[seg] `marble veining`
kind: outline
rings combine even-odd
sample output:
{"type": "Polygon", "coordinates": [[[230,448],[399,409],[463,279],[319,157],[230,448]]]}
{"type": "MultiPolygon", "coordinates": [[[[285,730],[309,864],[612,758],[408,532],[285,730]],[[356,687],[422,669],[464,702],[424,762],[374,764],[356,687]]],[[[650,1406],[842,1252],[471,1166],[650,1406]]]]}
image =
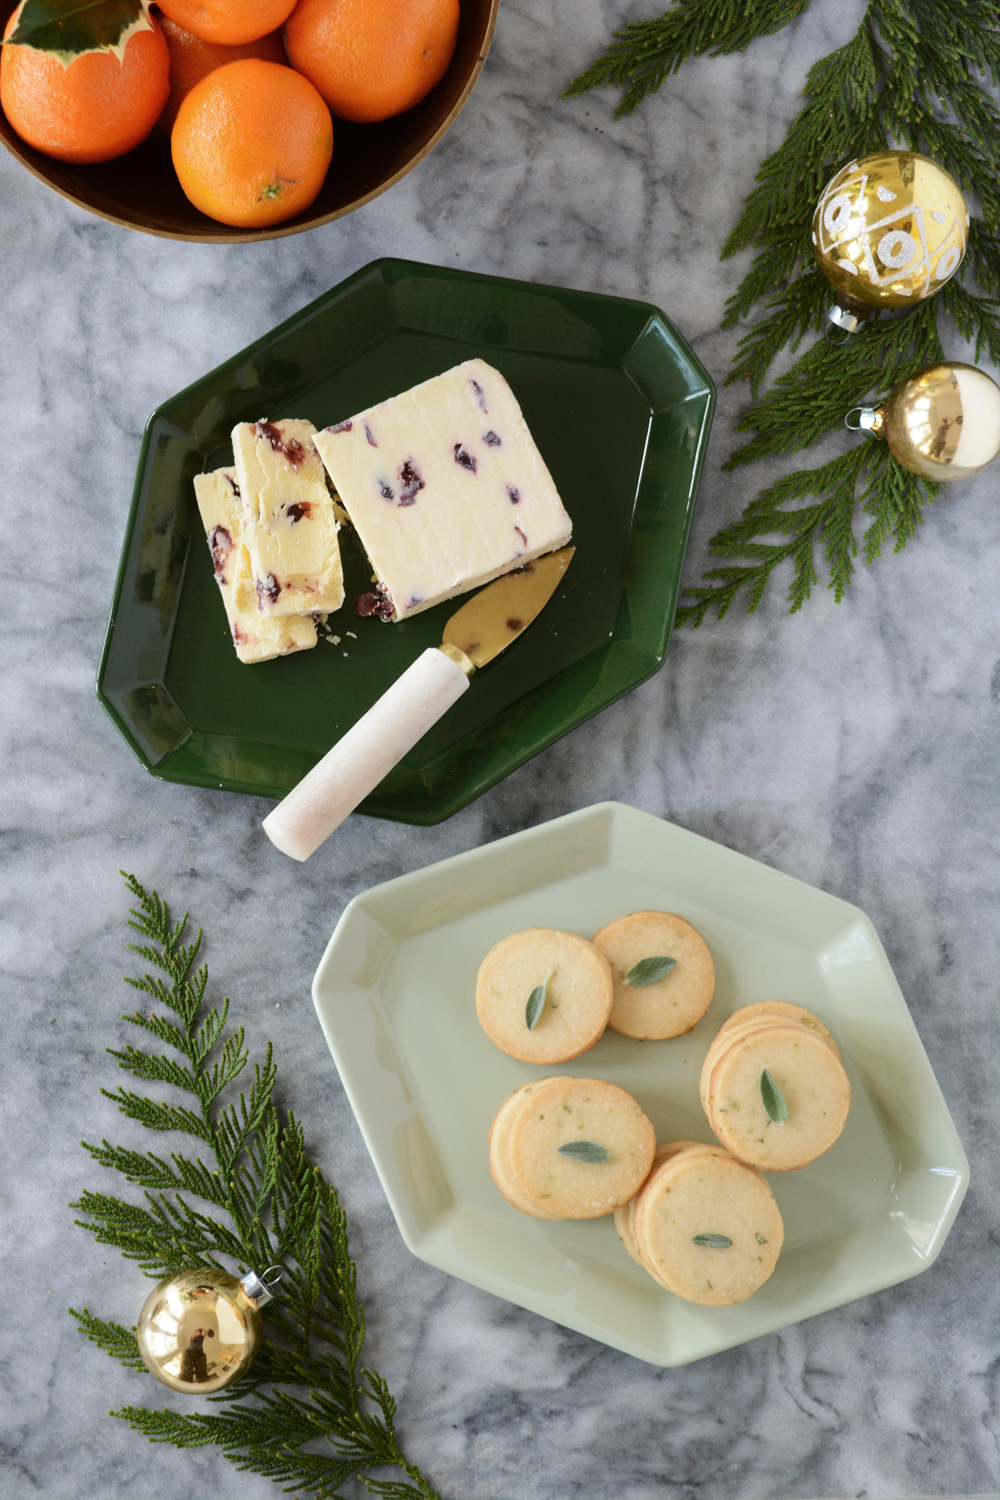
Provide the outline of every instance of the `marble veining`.
{"type": "Polygon", "coordinates": [[[761,158],[783,139],[810,64],[853,34],[862,0],[817,0],[801,19],[740,55],[691,63],[632,119],[614,123],[612,93],[562,103],[559,93],[618,23],[656,11],[646,0],[504,0],[493,50],[472,99],[446,140],[397,187],[345,221],[261,246],[199,247],[137,236],[89,217],[46,190],[5,154],[0,161],[2,475],[4,558],[1,962],[4,976],[0,1228],[7,1281],[0,1360],[0,1493],[12,1500],[95,1500],[187,1494],[260,1500],[279,1491],[209,1452],[155,1447],[105,1415],[112,1405],[176,1399],[87,1346],[64,1311],[69,1304],[133,1323],[147,1286],[130,1265],[73,1227],[67,1201],[102,1179],[76,1143],[129,1133],[100,1090],[119,1081],[104,1048],[126,1040],[123,866],[204,924],[215,988],[230,995],[253,1048],[274,1038],[284,1104],[305,1121],[311,1147],[343,1195],[369,1323],[368,1357],[395,1391],[404,1446],[448,1500],[650,1500],[668,1493],[727,1500],[986,1495],[997,1489],[995,1224],[997,1220],[996,798],[998,470],[938,499],[905,554],[864,569],[841,607],[824,591],[791,620],[776,590],[758,613],[678,633],[665,670],[439,828],[417,829],[354,817],[307,867],[292,865],[261,839],[256,800],[157,783],[131,758],[93,698],[93,684],[144,420],[154,406],[377,255],[392,255],[654,300],[675,319],[721,388],[689,559],[687,581],[699,578],[709,538],[777,468],[720,473],[746,393],[722,386],[739,333],[719,331],[724,307],[748,261],[717,259],[761,158]],[[659,1371],[446,1277],[409,1256],[398,1234],[311,1010],[309,980],[344,904],[364,887],[608,796],[636,804],[859,904],[876,922],[973,1165],[973,1186],[939,1262],[918,1279],[685,1369],[659,1371]]]}

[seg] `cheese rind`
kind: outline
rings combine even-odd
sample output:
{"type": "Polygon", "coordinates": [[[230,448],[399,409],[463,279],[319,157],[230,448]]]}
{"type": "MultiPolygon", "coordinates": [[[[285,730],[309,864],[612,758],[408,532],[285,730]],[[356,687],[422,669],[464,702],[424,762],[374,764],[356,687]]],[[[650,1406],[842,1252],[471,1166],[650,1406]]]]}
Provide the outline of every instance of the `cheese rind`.
{"type": "Polygon", "coordinates": [[[381,583],[392,599],[394,621],[402,620],[480,585],[570,541],[573,525],[504,376],[481,360],[471,360],[316,434],[313,440],[381,583]]]}
{"type": "Polygon", "coordinates": [[[288,419],[276,422],[263,421],[237,425],[232,435],[237,476],[243,504],[246,541],[254,584],[262,611],[279,617],[339,609],[344,599],[343,576],[337,535],[338,527],[321,463],[311,441],[316,430],[309,421],[288,419]]]}
{"type": "Polygon", "coordinates": [[[317,639],[315,622],[309,616],[273,617],[259,610],[249,556],[244,539],[244,517],[236,473],[230,467],[194,477],[195,493],[238,658],[243,663],[256,663],[315,646],[317,639]]]}

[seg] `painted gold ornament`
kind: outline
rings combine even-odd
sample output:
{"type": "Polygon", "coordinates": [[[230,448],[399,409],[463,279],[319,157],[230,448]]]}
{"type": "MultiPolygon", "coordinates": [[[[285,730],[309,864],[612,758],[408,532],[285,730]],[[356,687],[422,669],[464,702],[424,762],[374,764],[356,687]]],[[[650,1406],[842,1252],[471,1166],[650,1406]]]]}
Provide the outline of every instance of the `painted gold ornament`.
{"type": "Polygon", "coordinates": [[[849,335],[878,309],[909,307],[936,293],[960,266],[966,249],[969,219],[965,198],[953,178],[932,159],[911,151],[885,150],[855,160],[836,174],[823,191],[813,219],[812,241],[819,266],[838,294],[837,305],[826,314],[831,323],[849,335]]]}
{"type": "Polygon", "coordinates": [[[141,1357],[152,1374],[164,1384],[181,1393],[209,1395],[247,1374],[259,1349],[262,1332],[261,1308],[274,1297],[271,1289],[280,1277],[280,1268],[271,1268],[262,1279],[251,1271],[242,1280],[218,1268],[202,1267],[170,1276],[157,1284],[142,1306],[137,1327],[137,1340],[141,1357]]]}
{"type": "Polygon", "coordinates": [[[896,387],[885,402],[874,408],[856,408],[858,423],[852,423],[848,412],[847,424],[886,441],[892,453],[903,467],[928,480],[947,483],[969,478],[986,468],[1000,453],[1000,387],[982,371],[964,363],[950,362],[926,367],[896,387]]]}

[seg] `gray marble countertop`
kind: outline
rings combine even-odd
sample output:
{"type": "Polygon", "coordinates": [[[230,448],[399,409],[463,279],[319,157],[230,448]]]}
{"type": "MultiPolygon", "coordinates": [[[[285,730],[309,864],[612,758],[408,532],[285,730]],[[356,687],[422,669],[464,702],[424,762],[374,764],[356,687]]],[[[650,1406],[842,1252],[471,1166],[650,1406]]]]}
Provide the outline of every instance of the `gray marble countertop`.
{"type": "Polygon", "coordinates": [[[94,681],[144,421],[152,408],[374,257],[390,255],[652,300],[675,320],[721,388],[685,577],[698,580],[710,534],[739,513],[765,471],[720,472],[746,392],[723,387],[738,333],[720,331],[724,303],[747,263],[717,259],[761,158],[784,138],[810,64],[854,32],[861,0],[816,0],[805,17],[741,55],[692,63],[634,118],[615,124],[610,93],[564,104],[559,93],[621,19],[656,8],[610,0],[504,0],[493,49],[471,100],[445,141],[394,189],[344,221],[268,244],[205,248],[134,235],[76,211],[4,155],[0,161],[0,387],[5,417],[0,466],[4,527],[2,1034],[4,1069],[0,1232],[7,1275],[0,1367],[0,1492],[10,1500],[201,1495],[257,1500],[280,1492],[209,1451],[152,1446],[106,1412],[161,1395],[85,1342],[64,1310],[71,1304],[131,1324],[149,1285],[130,1264],[74,1227],[67,1201],[103,1181],[78,1141],[127,1138],[128,1126],[98,1091],[119,1081],[105,1048],[125,1038],[124,866],[205,927],[214,985],[230,995],[254,1049],[274,1038],[282,1103],[304,1121],[310,1147],[343,1197],[370,1331],[366,1354],[397,1396],[402,1444],[447,1500],[644,1500],[674,1492],[726,1500],[986,1494],[997,1490],[995,1250],[998,1070],[995,937],[997,720],[1000,701],[996,598],[1000,518],[996,468],[936,501],[906,553],[861,570],[840,607],[824,589],[792,619],[776,589],[758,613],[678,632],[663,671],[441,826],[425,830],[356,817],[306,867],[291,864],[261,838],[257,800],[155,782],[132,757],[94,699],[94,681]],[[862,906],[879,930],[972,1164],[972,1187],[939,1260],[924,1276],[687,1368],[660,1371],[453,1280],[410,1257],[395,1226],[312,1011],[309,980],[345,903],[371,884],[609,797],[661,815],[862,906]]]}

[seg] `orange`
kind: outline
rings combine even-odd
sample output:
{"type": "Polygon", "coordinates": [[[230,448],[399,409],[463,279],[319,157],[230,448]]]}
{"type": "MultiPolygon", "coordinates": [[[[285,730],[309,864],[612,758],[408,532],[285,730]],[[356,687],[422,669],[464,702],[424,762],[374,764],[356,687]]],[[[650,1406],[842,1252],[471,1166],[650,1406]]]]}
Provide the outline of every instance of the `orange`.
{"type": "Polygon", "coordinates": [[[299,0],[286,23],[287,54],[294,67],[312,81],[336,115],[352,122],[375,122],[412,108],[438,83],[448,68],[455,47],[459,17],[459,0],[299,0]]]}
{"type": "MultiPolygon", "coordinates": [[[[0,50],[0,103],[12,127],[24,141],[45,154],[72,163],[96,163],[120,156],[140,143],[152,130],[169,94],[169,54],[161,30],[151,17],[151,29],[134,32],[126,43],[123,62],[113,53],[98,51],[81,53],[67,67],[56,57],[25,44],[5,45],[0,50]]],[[[11,34],[21,7],[9,19],[4,35],[11,34]]]]}
{"type": "Polygon", "coordinates": [[[170,53],[170,97],[157,123],[160,130],[170,133],[182,100],[196,83],[220,66],[246,58],[258,58],[283,65],[288,64],[281,30],[272,32],[258,40],[239,46],[224,46],[203,41],[164,16],[160,23],[170,53]]]}
{"type": "Polygon", "coordinates": [[[223,45],[242,45],[259,39],[280,27],[293,8],[294,0],[156,0],[159,7],[168,18],[202,40],[223,45]]]}
{"type": "Polygon", "coordinates": [[[219,67],[194,86],[182,101],[171,136],[171,151],[175,169],[188,200],[211,218],[236,227],[257,229],[285,221],[307,208],[319,193],[332,157],[333,131],[329,109],[311,83],[291,68],[254,58],[219,67]]]}

